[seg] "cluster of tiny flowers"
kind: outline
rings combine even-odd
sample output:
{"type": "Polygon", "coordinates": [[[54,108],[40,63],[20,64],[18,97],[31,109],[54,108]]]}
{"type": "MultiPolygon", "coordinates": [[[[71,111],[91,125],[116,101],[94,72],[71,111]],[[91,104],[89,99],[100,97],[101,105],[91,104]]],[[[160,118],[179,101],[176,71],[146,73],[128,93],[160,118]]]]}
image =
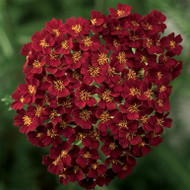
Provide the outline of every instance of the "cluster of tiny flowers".
{"type": "Polygon", "coordinates": [[[12,96],[14,100],[11,107],[18,112],[15,118],[15,125],[20,127],[20,132],[27,135],[30,142],[35,146],[49,148],[49,154],[43,157],[43,164],[48,166],[48,171],[59,176],[60,182],[66,185],[70,182],[77,182],[81,186],[87,189],[94,189],[96,185],[101,186],[109,184],[116,176],[121,179],[131,172],[136,163],[136,157],[141,157],[150,152],[152,146],[157,146],[162,140],[161,136],[164,127],[171,128],[171,120],[168,116],[170,107],[169,98],[172,87],[169,83],[179,75],[182,68],[182,61],[178,61],[173,57],[180,54],[183,47],[179,44],[182,40],[181,35],[175,36],[173,32],[167,36],[161,36],[167,26],[163,22],[167,19],[163,14],[157,11],[151,11],[146,17],[137,13],[131,14],[132,6],[118,4],[117,9],[109,8],[110,15],[106,16],[97,11],[91,11],[91,20],[86,20],[81,17],[67,19],[65,23],[60,20],[54,19],[46,24],[46,28],[36,32],[31,38],[32,42],[24,45],[20,54],[27,57],[24,66],[24,72],[26,76],[25,83],[20,84],[12,96]]]}

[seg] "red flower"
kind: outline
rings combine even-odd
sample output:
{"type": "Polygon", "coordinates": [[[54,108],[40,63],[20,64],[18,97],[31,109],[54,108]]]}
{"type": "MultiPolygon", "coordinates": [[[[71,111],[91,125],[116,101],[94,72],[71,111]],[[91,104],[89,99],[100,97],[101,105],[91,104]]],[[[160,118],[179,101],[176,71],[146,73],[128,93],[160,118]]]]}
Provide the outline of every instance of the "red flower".
{"type": "Polygon", "coordinates": [[[37,52],[42,52],[43,54],[50,53],[51,49],[50,48],[54,45],[55,41],[49,34],[49,32],[47,32],[44,28],[41,32],[37,32],[33,35],[32,40],[33,44],[32,42],[32,48],[37,52]]]}
{"type": "Polygon", "coordinates": [[[90,32],[90,22],[86,20],[81,17],[80,17],[77,19],[74,17],[71,18],[66,20],[66,26],[69,34],[74,37],[80,36],[84,36],[89,34],[90,32]]]}
{"type": "Polygon", "coordinates": [[[65,96],[69,95],[69,91],[66,87],[69,83],[69,81],[66,76],[65,76],[61,78],[55,78],[52,74],[50,77],[49,75],[49,80],[51,83],[51,84],[48,89],[49,93],[50,93],[55,96],[63,97],[67,97],[65,96]]]}
{"type": "Polygon", "coordinates": [[[99,155],[97,150],[95,149],[90,149],[86,147],[82,148],[84,149],[81,149],[80,153],[78,154],[80,154],[76,160],[77,163],[83,168],[85,168],[91,160],[95,160],[99,159],[100,156],[99,155]]]}
{"type": "Polygon", "coordinates": [[[110,15],[114,17],[115,18],[121,18],[129,16],[131,13],[132,7],[128,6],[129,5],[124,5],[119,3],[117,6],[117,10],[113,8],[109,8],[110,15]]]}
{"type": "Polygon", "coordinates": [[[82,125],[80,126],[84,129],[90,129],[92,128],[92,124],[95,124],[97,120],[95,116],[93,114],[94,109],[90,108],[78,109],[77,108],[73,110],[74,119],[77,125],[82,125]]]}
{"type": "Polygon", "coordinates": [[[92,96],[95,92],[95,90],[96,88],[92,86],[88,87],[90,86],[83,84],[85,85],[81,85],[80,88],[77,88],[76,93],[76,98],[75,102],[76,106],[81,107],[85,107],[87,104],[90,108],[91,107],[96,104],[96,99],[93,97],[92,96]]]}
{"type": "Polygon", "coordinates": [[[16,126],[20,126],[20,132],[26,134],[30,133],[28,132],[30,131],[34,131],[38,125],[38,120],[35,118],[34,117],[35,113],[29,111],[29,110],[26,111],[22,109],[17,111],[18,115],[16,116],[15,117],[15,123],[14,123],[16,126]]]}

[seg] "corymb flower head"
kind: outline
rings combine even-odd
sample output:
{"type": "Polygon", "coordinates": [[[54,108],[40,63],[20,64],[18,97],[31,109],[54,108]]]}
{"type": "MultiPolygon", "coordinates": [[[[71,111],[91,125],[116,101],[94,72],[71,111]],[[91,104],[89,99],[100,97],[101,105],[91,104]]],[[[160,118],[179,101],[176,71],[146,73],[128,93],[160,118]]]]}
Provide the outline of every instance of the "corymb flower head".
{"type": "Polygon", "coordinates": [[[106,16],[97,11],[92,11],[90,20],[86,20],[81,17],[77,18],[73,17],[64,22],[54,19],[46,24],[46,27],[32,36],[32,41],[22,47],[21,54],[27,57],[24,66],[24,72],[26,76],[25,83],[20,84],[12,96],[14,100],[11,107],[18,112],[15,118],[15,125],[20,128],[20,132],[26,134],[30,142],[35,146],[49,148],[49,154],[43,157],[43,164],[48,166],[48,171],[59,176],[60,182],[66,185],[70,182],[77,182],[81,186],[87,189],[94,189],[96,185],[101,186],[109,184],[116,176],[121,179],[131,172],[136,163],[135,158],[143,156],[150,152],[152,146],[158,146],[162,140],[161,135],[165,127],[170,129],[172,120],[168,116],[170,108],[169,98],[172,88],[170,82],[178,76],[182,68],[182,62],[175,59],[175,55],[180,55],[182,48],[180,44],[182,37],[173,33],[163,37],[163,33],[166,27],[164,23],[166,17],[158,11],[153,11],[145,16],[135,13],[131,13],[132,7],[126,5],[118,4],[117,9],[109,8],[110,15],[106,16]]]}

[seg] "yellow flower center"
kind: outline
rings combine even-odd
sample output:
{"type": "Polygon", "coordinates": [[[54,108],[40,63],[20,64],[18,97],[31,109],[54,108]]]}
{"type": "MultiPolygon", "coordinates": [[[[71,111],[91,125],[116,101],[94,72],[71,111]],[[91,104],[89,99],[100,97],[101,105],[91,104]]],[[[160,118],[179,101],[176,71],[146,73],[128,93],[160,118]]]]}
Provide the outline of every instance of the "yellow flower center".
{"type": "Polygon", "coordinates": [[[68,153],[68,151],[64,150],[63,150],[60,155],[61,158],[66,158],[66,157],[68,153]]]}
{"type": "Polygon", "coordinates": [[[61,80],[55,80],[57,81],[53,81],[53,82],[55,89],[55,90],[60,91],[64,91],[62,90],[66,87],[63,85],[63,81],[61,80]]]}
{"type": "Polygon", "coordinates": [[[162,85],[159,90],[160,93],[164,92],[166,90],[166,86],[164,85],[162,85]]]}
{"type": "Polygon", "coordinates": [[[66,50],[69,48],[68,41],[69,40],[66,40],[61,42],[61,47],[66,50]]]}
{"type": "Polygon", "coordinates": [[[83,41],[84,45],[88,47],[92,46],[93,41],[92,41],[90,37],[87,37],[83,39],[83,41]]]}
{"type": "Polygon", "coordinates": [[[148,30],[153,30],[153,26],[151,24],[147,23],[146,26],[148,30]]]}
{"type": "Polygon", "coordinates": [[[123,127],[127,129],[128,129],[127,124],[129,123],[125,120],[121,120],[120,123],[116,124],[120,127],[118,128],[121,129],[123,127]]]}
{"type": "Polygon", "coordinates": [[[170,41],[169,46],[172,48],[170,49],[174,49],[176,45],[176,42],[174,41],[170,41]]]}
{"type": "Polygon", "coordinates": [[[139,26],[139,24],[135,21],[133,19],[132,24],[134,26],[139,26]]]}
{"type": "Polygon", "coordinates": [[[88,72],[90,73],[90,76],[95,77],[99,75],[99,72],[100,68],[98,67],[89,66],[88,72]]]}
{"type": "Polygon", "coordinates": [[[152,40],[148,38],[146,40],[146,45],[149,49],[150,48],[152,44],[152,40]]]}
{"type": "Polygon", "coordinates": [[[122,29],[121,25],[117,25],[119,26],[115,26],[114,29],[118,31],[118,30],[122,30],[122,29]]]}
{"type": "Polygon", "coordinates": [[[139,110],[138,111],[138,107],[135,103],[134,105],[130,105],[128,108],[128,111],[131,113],[138,112],[139,110]]]}
{"type": "Polygon", "coordinates": [[[111,90],[107,89],[102,93],[102,97],[103,101],[108,102],[112,102],[113,101],[113,97],[109,94],[111,94],[111,90]]]}
{"type": "Polygon", "coordinates": [[[103,124],[104,123],[110,120],[110,116],[108,112],[109,111],[104,111],[100,116],[100,120],[103,124]]]}
{"type": "Polygon", "coordinates": [[[91,20],[92,25],[95,25],[97,23],[97,19],[95,18],[91,20]]]}
{"type": "Polygon", "coordinates": [[[89,119],[92,112],[87,110],[84,110],[79,113],[80,118],[84,121],[87,121],[89,119]]]}
{"type": "Polygon", "coordinates": [[[28,89],[30,94],[34,94],[35,92],[35,86],[31,85],[28,85],[28,89]]]}
{"type": "Polygon", "coordinates": [[[58,117],[58,114],[56,110],[52,110],[50,116],[49,114],[50,119],[54,119],[57,115],[58,117]]]}
{"type": "Polygon", "coordinates": [[[159,99],[158,98],[157,102],[160,108],[161,107],[163,106],[163,100],[159,99]]]}
{"type": "Polygon", "coordinates": [[[133,87],[129,89],[131,90],[130,91],[129,95],[133,96],[138,95],[140,94],[138,89],[133,87]]]}
{"type": "Polygon", "coordinates": [[[53,31],[56,35],[57,38],[60,34],[59,30],[57,29],[53,29],[53,31]]]}
{"type": "Polygon", "coordinates": [[[37,108],[35,112],[35,116],[40,117],[41,115],[41,113],[43,109],[44,108],[40,106],[38,107],[37,108]]]}
{"type": "Polygon", "coordinates": [[[164,119],[165,118],[157,118],[157,125],[159,125],[163,127],[164,119]]]}
{"type": "Polygon", "coordinates": [[[41,40],[39,45],[43,48],[45,48],[49,47],[49,44],[44,40],[46,39],[43,39],[41,40]]]}
{"type": "Polygon", "coordinates": [[[77,135],[77,139],[80,140],[84,139],[86,135],[82,133],[78,133],[77,135]]]}
{"type": "Polygon", "coordinates": [[[125,52],[119,52],[118,56],[116,56],[119,61],[119,63],[124,63],[125,64],[127,60],[126,57],[125,52]]]}
{"type": "Polygon", "coordinates": [[[73,56],[72,57],[75,64],[77,62],[82,58],[81,53],[80,51],[75,51],[77,52],[73,52],[73,56]]]}
{"type": "Polygon", "coordinates": [[[90,96],[91,98],[91,93],[85,90],[82,90],[80,93],[80,99],[83,101],[89,100],[90,96]]]}
{"type": "Polygon", "coordinates": [[[107,54],[103,53],[99,53],[101,54],[98,54],[98,58],[99,56],[98,60],[97,60],[99,65],[104,65],[107,61],[108,63],[108,59],[107,54]]]}
{"type": "Polygon", "coordinates": [[[116,49],[120,44],[115,38],[113,41],[113,44],[116,49]]]}
{"type": "Polygon", "coordinates": [[[87,159],[91,157],[91,155],[87,150],[86,154],[83,155],[83,157],[87,159]]]}
{"type": "Polygon", "coordinates": [[[72,106],[72,99],[69,97],[67,100],[63,101],[62,106],[66,108],[71,108],[72,106]]]}
{"type": "Polygon", "coordinates": [[[123,10],[117,10],[117,14],[120,18],[120,16],[124,16],[125,15],[125,11],[123,10]]]}
{"type": "Polygon", "coordinates": [[[50,54],[50,59],[52,60],[56,60],[58,58],[58,54],[57,56],[53,50],[50,54]]]}
{"type": "Polygon", "coordinates": [[[114,143],[110,143],[109,147],[112,151],[113,150],[116,148],[116,144],[113,142],[114,143]]]}
{"type": "Polygon", "coordinates": [[[39,132],[38,132],[36,135],[37,138],[39,138],[44,134],[39,132]]]}
{"type": "Polygon", "coordinates": [[[150,100],[154,99],[153,98],[152,95],[154,94],[151,89],[147,89],[144,93],[145,96],[150,100]]]}
{"type": "Polygon", "coordinates": [[[20,102],[23,103],[25,101],[25,97],[24,99],[23,94],[20,98],[20,102]]]}
{"type": "Polygon", "coordinates": [[[136,72],[134,70],[130,69],[129,70],[129,71],[127,75],[128,76],[128,80],[131,79],[135,80],[136,78],[136,72]]]}
{"type": "Polygon", "coordinates": [[[114,76],[116,73],[116,69],[113,67],[109,67],[108,70],[108,72],[110,76],[114,76]]]}
{"type": "Polygon", "coordinates": [[[41,63],[37,60],[35,60],[32,65],[33,65],[33,68],[40,68],[41,67],[41,63]]]}
{"type": "Polygon", "coordinates": [[[146,114],[142,116],[140,120],[141,120],[142,123],[147,123],[149,118],[150,117],[146,114]]]}
{"type": "Polygon", "coordinates": [[[54,131],[53,129],[48,129],[47,132],[47,136],[52,137],[50,138],[55,138],[57,135],[54,131]]]}
{"type": "Polygon", "coordinates": [[[25,125],[30,126],[32,123],[31,118],[28,116],[26,115],[22,117],[24,124],[25,125]]]}
{"type": "Polygon", "coordinates": [[[161,72],[157,72],[157,77],[159,81],[162,77],[163,75],[161,72]]]}
{"type": "Polygon", "coordinates": [[[72,30],[76,31],[75,32],[76,34],[77,32],[77,34],[81,32],[82,28],[81,25],[77,24],[78,25],[72,25],[72,30]]]}
{"type": "Polygon", "coordinates": [[[141,62],[145,62],[143,63],[147,62],[147,58],[145,56],[141,55],[141,62]]]}
{"type": "Polygon", "coordinates": [[[66,129],[68,125],[63,119],[61,122],[60,128],[61,127],[64,129],[66,129]]]}

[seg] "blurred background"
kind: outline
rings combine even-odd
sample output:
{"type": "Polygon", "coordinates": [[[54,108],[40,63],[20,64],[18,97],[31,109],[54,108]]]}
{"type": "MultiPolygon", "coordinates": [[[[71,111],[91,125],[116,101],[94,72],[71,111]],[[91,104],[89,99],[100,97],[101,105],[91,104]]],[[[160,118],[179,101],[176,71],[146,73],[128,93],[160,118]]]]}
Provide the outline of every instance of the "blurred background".
{"type": "Polygon", "coordinates": [[[181,34],[184,40],[182,44],[184,49],[180,59],[184,61],[182,75],[173,82],[173,92],[170,99],[171,103],[171,116],[173,119],[172,127],[170,130],[166,129],[163,136],[163,143],[157,148],[153,148],[151,152],[146,156],[137,160],[137,165],[130,176],[123,180],[115,180],[107,187],[97,188],[104,190],[123,190],[127,189],[132,190],[190,190],[190,87],[190,64],[188,63],[190,59],[190,0],[184,0],[122,0],[53,0],[0,0],[0,101],[0,190],[77,190],[81,189],[75,183],[65,187],[58,182],[58,177],[47,172],[47,168],[41,164],[41,156],[46,153],[41,149],[35,147],[27,141],[27,137],[23,135],[19,132],[18,128],[13,126],[13,119],[15,112],[9,110],[11,100],[9,97],[24,79],[22,71],[25,60],[19,53],[23,44],[29,42],[31,37],[35,31],[40,30],[45,27],[45,23],[53,18],[65,20],[67,18],[74,16],[76,17],[81,16],[87,19],[90,17],[90,13],[93,9],[102,11],[103,13],[108,14],[108,7],[114,7],[115,9],[118,2],[132,6],[134,11],[144,15],[155,9],[164,13],[167,17],[167,27],[166,34],[174,31],[177,34],[181,34]]]}

